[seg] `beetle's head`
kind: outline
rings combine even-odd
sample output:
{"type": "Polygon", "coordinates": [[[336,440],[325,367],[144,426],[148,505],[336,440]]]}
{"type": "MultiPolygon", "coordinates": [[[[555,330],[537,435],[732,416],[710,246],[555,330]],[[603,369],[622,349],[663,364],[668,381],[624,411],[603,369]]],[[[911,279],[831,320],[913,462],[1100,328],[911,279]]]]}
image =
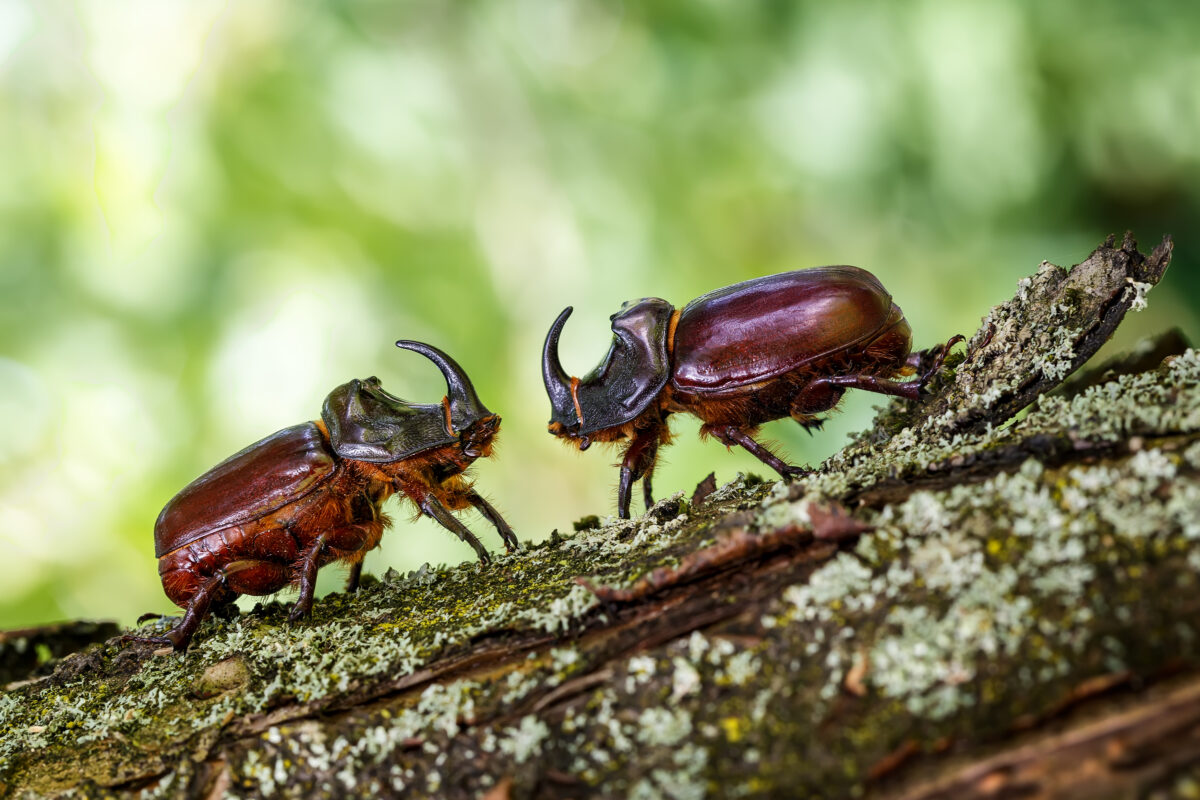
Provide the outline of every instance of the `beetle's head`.
{"type": "Polygon", "coordinates": [[[495,414],[489,414],[474,422],[461,432],[459,436],[460,449],[465,456],[472,459],[483,457],[489,457],[492,453],[493,441],[499,429],[501,418],[495,414]]]}
{"type": "Polygon", "coordinates": [[[649,408],[669,378],[670,367],[667,342],[673,307],[664,300],[657,298],[644,298],[623,305],[620,311],[611,317],[614,336],[610,349],[600,364],[581,379],[567,375],[559,360],[558,345],[562,330],[573,309],[569,306],[555,320],[545,340],[543,355],[543,378],[552,409],[549,430],[552,434],[574,442],[581,449],[586,449],[594,438],[609,438],[602,432],[621,426],[639,416],[649,408]]]}
{"type": "Polygon", "coordinates": [[[380,463],[398,461],[422,451],[458,442],[464,443],[464,449],[484,454],[499,421],[480,401],[469,379],[459,365],[441,350],[420,342],[403,340],[396,342],[398,347],[418,352],[435,362],[447,381],[447,394],[438,405],[410,403],[383,390],[377,377],[351,381],[334,389],[326,399],[322,413],[335,453],[344,458],[380,463]]]}

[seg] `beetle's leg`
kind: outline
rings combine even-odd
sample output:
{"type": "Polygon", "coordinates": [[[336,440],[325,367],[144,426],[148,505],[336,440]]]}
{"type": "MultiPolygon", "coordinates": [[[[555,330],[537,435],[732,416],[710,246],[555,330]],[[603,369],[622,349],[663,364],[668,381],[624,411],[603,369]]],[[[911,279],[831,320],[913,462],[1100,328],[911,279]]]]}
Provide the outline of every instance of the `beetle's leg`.
{"type": "Polygon", "coordinates": [[[642,479],[644,504],[647,511],[654,505],[652,493],[652,473],[646,473],[642,479]]]}
{"type": "Polygon", "coordinates": [[[414,498],[423,513],[432,518],[470,545],[475,551],[481,563],[486,564],[490,563],[491,559],[490,555],[475,535],[459,520],[431,493],[425,493],[419,498],[414,498]]]}
{"type": "Polygon", "coordinates": [[[923,385],[923,380],[916,380],[905,382],[900,382],[872,375],[845,375],[818,378],[811,381],[804,387],[806,391],[823,387],[854,388],[912,400],[916,400],[923,385]]]}
{"type": "Polygon", "coordinates": [[[734,425],[720,426],[711,426],[705,425],[701,431],[715,436],[727,446],[739,445],[787,479],[807,474],[811,471],[805,468],[786,464],[739,427],[734,425]]]}
{"type": "Polygon", "coordinates": [[[161,636],[145,637],[130,635],[122,636],[122,642],[139,642],[170,645],[177,653],[186,650],[197,628],[208,612],[213,593],[221,587],[223,576],[219,573],[207,580],[188,602],[184,615],[178,624],[161,636]]]}
{"type": "Polygon", "coordinates": [[[627,466],[623,464],[620,469],[620,473],[618,487],[618,517],[622,519],[630,519],[630,502],[631,488],[633,480],[632,475],[632,470],[627,466]]]}
{"type": "Polygon", "coordinates": [[[358,590],[361,576],[363,569],[363,561],[361,560],[352,563],[349,572],[345,589],[346,593],[353,593],[358,590]]]}
{"type": "Polygon", "coordinates": [[[831,376],[814,379],[805,386],[805,392],[820,387],[855,388],[916,401],[924,387],[941,368],[946,356],[953,345],[964,339],[961,335],[956,335],[940,347],[937,354],[929,368],[917,379],[906,382],[900,382],[872,375],[855,375],[831,376]]]}
{"type": "Polygon", "coordinates": [[[924,371],[917,382],[923,387],[941,368],[943,363],[951,348],[956,344],[965,340],[964,335],[955,335],[944,344],[938,347],[912,352],[906,360],[906,366],[915,370],[919,369],[924,361],[933,353],[933,360],[930,367],[924,371]]]}
{"type": "Polygon", "coordinates": [[[186,651],[194,634],[207,614],[214,599],[223,593],[227,576],[256,565],[256,561],[237,561],[229,563],[217,573],[208,578],[189,600],[183,617],[178,624],[162,636],[144,637],[125,635],[121,637],[121,642],[142,642],[171,645],[176,652],[186,651]]]}
{"type": "Polygon", "coordinates": [[[478,492],[472,490],[467,494],[467,499],[497,530],[501,536],[507,552],[511,553],[519,549],[520,544],[513,530],[494,507],[489,504],[478,492]]]}
{"type": "Polygon", "coordinates": [[[944,344],[940,348],[932,364],[922,375],[919,380],[920,380],[922,387],[935,375],[940,371],[945,359],[954,345],[965,340],[965,336],[959,334],[952,337],[944,344]]]}
{"type": "Polygon", "coordinates": [[[288,622],[295,622],[311,614],[320,555],[325,546],[326,540],[326,534],[320,534],[303,554],[299,566],[299,596],[288,617],[288,622]]]}
{"type": "Polygon", "coordinates": [[[622,462],[618,487],[618,517],[629,520],[632,488],[633,482],[645,476],[652,470],[659,440],[659,430],[654,428],[637,432],[626,450],[622,462]]]}

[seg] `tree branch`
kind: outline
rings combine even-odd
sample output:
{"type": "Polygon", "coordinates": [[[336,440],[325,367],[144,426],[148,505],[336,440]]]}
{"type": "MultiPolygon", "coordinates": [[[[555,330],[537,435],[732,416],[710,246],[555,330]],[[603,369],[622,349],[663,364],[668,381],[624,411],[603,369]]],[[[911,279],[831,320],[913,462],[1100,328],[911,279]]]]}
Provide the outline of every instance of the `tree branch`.
{"type": "Polygon", "coordinates": [[[752,796],[1009,797],[1147,793],[1197,776],[1200,654],[1200,355],[1176,342],[1159,365],[1129,359],[1053,391],[1102,344],[1166,270],[1170,239],[1143,258],[1128,235],[1118,248],[1112,238],[1071,271],[1045,264],[991,315],[922,403],[893,402],[870,429],[811,476],[790,485],[748,477],[663,501],[639,520],[605,520],[494,561],[366,580],[358,594],[322,597],[310,622],[288,627],[285,606],[269,602],[233,620],[208,619],[186,657],[110,641],[57,660],[0,694],[0,791],[9,796],[80,789],[155,796],[292,796],[400,793],[419,797],[752,796]]]}

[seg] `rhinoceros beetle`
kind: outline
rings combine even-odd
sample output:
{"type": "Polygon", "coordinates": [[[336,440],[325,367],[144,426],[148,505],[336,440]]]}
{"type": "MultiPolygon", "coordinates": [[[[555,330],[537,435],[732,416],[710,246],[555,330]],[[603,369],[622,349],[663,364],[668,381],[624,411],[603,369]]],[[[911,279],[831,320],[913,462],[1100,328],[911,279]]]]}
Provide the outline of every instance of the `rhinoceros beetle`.
{"type": "Polygon", "coordinates": [[[949,348],[963,337],[955,337],[938,349],[929,368],[915,381],[899,382],[893,379],[920,366],[924,353],[911,353],[911,328],[875,275],[853,266],[831,266],[794,271],[746,281],[705,294],[678,310],[660,297],[627,302],[611,318],[614,341],[602,362],[582,379],[568,376],[557,357],[560,334],[573,308],[567,307],[555,320],[544,342],[543,379],[553,409],[548,431],[585,451],[593,442],[625,442],[618,491],[618,514],[628,519],[632,484],[641,478],[647,507],[652,505],[651,477],[659,447],[672,439],[666,420],[671,413],[690,413],[702,419],[701,437],[714,436],[728,447],[739,445],[786,478],[807,473],[805,469],[786,464],[753,438],[758,425],[789,416],[810,430],[821,425],[817,415],[833,408],[850,387],[914,400],[940,366],[949,348]]]}
{"type": "Polygon", "coordinates": [[[412,404],[384,392],[377,377],[353,380],[334,389],[324,401],[320,420],[289,427],[241,450],[192,482],[166,504],[153,529],[160,576],[168,599],[186,610],[182,620],[162,637],[127,637],[185,649],[206,613],[230,605],[239,594],[264,595],[298,583],[300,593],[288,619],[293,622],[311,613],[317,569],[336,560],[350,564],[348,591],[357,590],[364,554],[376,547],[390,521],[379,508],[395,492],[472,546],[484,564],[491,558],[472,532],[450,512],[473,506],[496,527],[509,551],[519,546],[512,528],[462,475],[476,458],[488,457],[501,419],[483,406],[463,369],[443,351],[421,342],[402,340],[395,345],[422,354],[439,366],[449,391],[439,404],[412,404]]]}

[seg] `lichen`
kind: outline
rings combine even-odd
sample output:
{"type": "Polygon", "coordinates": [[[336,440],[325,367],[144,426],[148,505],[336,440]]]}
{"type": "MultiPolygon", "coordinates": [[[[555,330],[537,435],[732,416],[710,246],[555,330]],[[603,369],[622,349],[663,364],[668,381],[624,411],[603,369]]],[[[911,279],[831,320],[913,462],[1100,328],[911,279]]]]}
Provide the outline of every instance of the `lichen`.
{"type": "Polygon", "coordinates": [[[518,764],[522,764],[531,758],[540,753],[543,741],[550,735],[550,731],[544,722],[532,715],[528,715],[522,718],[519,726],[507,730],[505,736],[499,742],[500,751],[509,756],[518,764]]]}

